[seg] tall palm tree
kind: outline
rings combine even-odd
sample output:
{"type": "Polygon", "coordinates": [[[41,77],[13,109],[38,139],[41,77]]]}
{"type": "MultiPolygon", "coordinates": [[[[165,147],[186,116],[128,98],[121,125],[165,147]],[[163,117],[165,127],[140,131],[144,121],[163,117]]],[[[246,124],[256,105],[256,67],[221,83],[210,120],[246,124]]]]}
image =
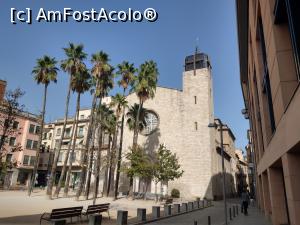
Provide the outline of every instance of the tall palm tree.
{"type": "MultiPolygon", "coordinates": [[[[117,66],[118,68],[117,74],[121,76],[121,78],[118,85],[123,87],[123,96],[126,101],[126,91],[128,87],[132,85],[134,80],[135,80],[135,74],[137,70],[134,66],[134,64],[129,64],[131,63],[124,61],[126,62],[123,62],[117,66]]],[[[121,165],[121,161],[123,142],[124,125],[125,115],[125,108],[128,106],[124,105],[123,106],[121,124],[121,130],[119,147],[118,151],[117,168],[115,186],[114,199],[117,199],[118,193],[120,174],[121,165]]]]}
{"type": "MultiPolygon", "coordinates": [[[[92,75],[96,81],[96,85],[95,96],[99,99],[99,103],[98,108],[102,103],[102,98],[108,95],[109,90],[113,87],[113,67],[109,63],[110,59],[106,53],[102,51],[92,55],[92,59],[93,67],[91,71],[92,75]]],[[[86,176],[87,169],[85,165],[87,161],[87,156],[86,151],[90,152],[90,154],[94,154],[93,153],[90,148],[94,149],[94,142],[92,139],[92,146],[89,145],[90,140],[87,140],[85,149],[83,155],[83,160],[79,182],[79,186],[76,195],[76,199],[79,200],[84,185],[84,181],[86,176]]],[[[90,178],[91,174],[88,170],[88,176],[87,189],[89,190],[90,182],[90,178]]],[[[97,158],[100,157],[98,154],[101,149],[95,153],[97,153],[97,158]]],[[[89,191],[85,194],[88,198],[89,191]]],[[[90,116],[94,116],[94,113],[90,116]]],[[[93,126],[94,128],[97,126],[93,126]]],[[[99,184],[99,178],[98,181],[99,184]]]]}
{"type": "Polygon", "coordinates": [[[55,179],[55,175],[57,167],[58,160],[62,145],[62,142],[64,138],[65,132],[66,127],[67,123],[69,107],[69,103],[71,91],[71,83],[73,76],[75,72],[80,70],[83,66],[82,62],[86,57],[86,53],[83,52],[83,45],[75,45],[71,43],[70,42],[68,48],[63,48],[64,51],[67,58],[61,62],[61,67],[63,71],[68,73],[69,75],[69,82],[66,99],[65,108],[65,114],[61,137],[58,143],[57,149],[55,152],[54,161],[52,165],[51,172],[48,182],[47,189],[47,194],[50,199],[52,198],[52,192],[53,186],[55,179]]]}
{"type": "Polygon", "coordinates": [[[36,154],[36,158],[32,175],[28,190],[28,195],[30,196],[34,185],[39,161],[39,153],[42,139],[42,135],[44,126],[44,122],[46,105],[47,91],[48,85],[52,82],[57,82],[57,75],[58,69],[56,66],[57,62],[55,59],[48,56],[44,56],[44,57],[37,59],[36,65],[33,70],[32,73],[34,76],[34,80],[38,83],[36,84],[40,84],[44,85],[44,89],[43,102],[41,120],[41,127],[39,135],[39,139],[36,154]]]}
{"type": "Polygon", "coordinates": [[[107,135],[108,137],[108,142],[106,158],[105,162],[106,166],[105,167],[103,189],[103,193],[106,197],[108,194],[108,174],[110,167],[110,161],[112,145],[113,135],[115,134],[116,122],[116,117],[113,110],[105,105],[101,105],[99,113],[99,118],[101,118],[99,125],[101,125],[101,130],[103,135],[107,135]]]}
{"type": "MultiPolygon", "coordinates": [[[[155,95],[156,88],[158,79],[158,72],[157,65],[155,62],[151,60],[152,61],[147,61],[140,66],[138,75],[135,80],[133,87],[133,89],[137,96],[139,100],[139,108],[137,113],[137,117],[135,121],[138,121],[139,115],[144,102],[149,99],[154,97],[155,95]]],[[[134,126],[133,145],[133,150],[136,146],[138,141],[139,126],[139,123],[136,122],[134,126]]]]}
{"type": "MultiPolygon", "coordinates": [[[[133,131],[133,139],[132,150],[134,151],[137,146],[138,141],[139,127],[140,126],[138,118],[139,118],[141,110],[145,101],[155,96],[155,94],[158,78],[158,72],[157,65],[154,61],[150,60],[152,61],[147,61],[140,66],[139,70],[133,85],[133,90],[136,94],[139,100],[139,107],[137,113],[133,131]]],[[[132,195],[133,193],[133,178],[131,178],[130,181],[130,187],[129,194],[132,195]]]]}
{"type": "Polygon", "coordinates": [[[113,138],[112,145],[112,149],[109,163],[110,163],[109,175],[108,180],[108,187],[107,194],[109,195],[113,195],[114,197],[114,179],[113,181],[116,165],[117,143],[119,121],[122,114],[123,109],[128,106],[128,103],[123,95],[119,94],[116,94],[116,95],[112,97],[110,105],[115,109],[116,121],[115,125],[113,138]]]}
{"type": "MultiPolygon", "coordinates": [[[[79,119],[80,103],[80,98],[81,94],[82,94],[90,89],[90,84],[91,86],[90,79],[90,75],[87,69],[85,69],[81,72],[80,70],[79,72],[75,74],[74,78],[72,81],[72,90],[76,92],[77,94],[76,113],[76,119],[75,117],[76,122],[75,126],[74,139],[72,136],[73,142],[71,156],[74,156],[77,138],[77,132],[79,119]]],[[[69,186],[72,168],[73,158],[68,157],[70,158],[68,170],[65,183],[64,190],[64,196],[68,195],[69,186]]]]}
{"type": "MultiPolygon", "coordinates": [[[[103,93],[101,84],[102,84],[104,74],[108,72],[112,69],[110,65],[108,63],[110,59],[106,53],[102,51],[92,55],[91,61],[93,65],[92,72],[93,79],[95,86],[94,95],[94,99],[100,99],[99,103],[99,107],[101,105],[102,93],[103,93]]],[[[92,124],[91,128],[91,132],[93,129],[92,135],[89,140],[92,144],[89,149],[89,145],[85,148],[88,149],[89,161],[87,173],[86,186],[86,191],[85,195],[86,199],[88,199],[90,190],[90,186],[92,171],[93,158],[95,147],[95,135],[96,125],[92,124]]],[[[96,101],[92,108],[92,113],[91,117],[94,121],[96,105],[96,101]]]]}
{"type": "MultiPolygon", "coordinates": [[[[135,124],[138,124],[138,132],[140,132],[144,130],[144,129],[147,125],[146,121],[147,113],[148,112],[146,108],[140,107],[140,105],[135,103],[133,106],[131,106],[126,114],[127,120],[126,122],[130,131],[134,131],[135,127],[135,124]],[[136,119],[139,118],[138,120],[136,119]]],[[[130,178],[129,191],[129,195],[132,195],[133,193],[133,177],[128,177],[130,178]]],[[[131,148],[131,151],[135,151],[135,148],[131,148]]]]}
{"type": "MultiPolygon", "coordinates": [[[[52,193],[52,189],[57,166],[58,160],[62,146],[62,143],[65,136],[65,132],[67,123],[68,115],[69,102],[71,90],[74,89],[75,78],[76,74],[80,72],[85,70],[85,65],[83,62],[86,58],[87,54],[83,51],[84,47],[82,44],[78,45],[74,45],[73,43],[69,43],[68,48],[63,48],[67,58],[61,62],[61,67],[65,72],[69,73],[70,78],[69,79],[69,86],[65,108],[66,106],[64,122],[60,139],[58,145],[53,164],[51,171],[51,175],[48,184],[47,194],[51,197],[52,193]]],[[[63,166],[59,180],[57,187],[56,185],[55,196],[59,197],[58,196],[63,182],[64,181],[67,168],[67,164],[71,147],[72,141],[70,141],[68,145],[67,153],[64,161],[63,166]]],[[[76,119],[74,117],[71,134],[71,139],[73,136],[76,119]]]]}

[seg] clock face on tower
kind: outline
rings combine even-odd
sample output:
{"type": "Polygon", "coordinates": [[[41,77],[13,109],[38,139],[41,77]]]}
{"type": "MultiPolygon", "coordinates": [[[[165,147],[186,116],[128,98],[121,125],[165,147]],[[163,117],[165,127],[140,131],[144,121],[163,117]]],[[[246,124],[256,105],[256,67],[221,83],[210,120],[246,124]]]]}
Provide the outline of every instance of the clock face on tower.
{"type": "Polygon", "coordinates": [[[152,111],[148,111],[146,117],[146,126],[141,133],[146,136],[151,134],[157,130],[159,124],[159,120],[157,114],[152,111]]]}

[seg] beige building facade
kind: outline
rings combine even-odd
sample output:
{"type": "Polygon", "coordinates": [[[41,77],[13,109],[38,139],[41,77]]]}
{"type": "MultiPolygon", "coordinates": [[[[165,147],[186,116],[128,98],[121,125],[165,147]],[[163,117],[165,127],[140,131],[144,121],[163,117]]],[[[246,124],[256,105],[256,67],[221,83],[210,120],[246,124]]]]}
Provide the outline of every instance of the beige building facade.
{"type": "Polygon", "coordinates": [[[252,136],[251,148],[253,147],[257,169],[256,185],[257,189],[257,199],[261,209],[272,221],[274,225],[287,224],[300,225],[300,196],[299,192],[300,182],[300,122],[299,118],[300,100],[299,82],[300,74],[300,66],[299,62],[300,56],[300,2],[293,0],[250,0],[237,0],[237,14],[239,43],[241,82],[245,102],[246,112],[249,116],[252,136]]]}

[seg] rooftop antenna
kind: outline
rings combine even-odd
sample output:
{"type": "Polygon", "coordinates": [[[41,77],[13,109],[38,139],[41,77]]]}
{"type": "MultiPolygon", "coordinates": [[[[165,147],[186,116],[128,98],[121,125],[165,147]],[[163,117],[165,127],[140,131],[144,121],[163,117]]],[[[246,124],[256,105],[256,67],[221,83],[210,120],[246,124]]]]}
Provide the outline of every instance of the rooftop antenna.
{"type": "Polygon", "coordinates": [[[196,56],[198,52],[199,37],[196,38],[196,43],[194,57],[193,63],[194,69],[194,77],[196,74],[196,56]]]}

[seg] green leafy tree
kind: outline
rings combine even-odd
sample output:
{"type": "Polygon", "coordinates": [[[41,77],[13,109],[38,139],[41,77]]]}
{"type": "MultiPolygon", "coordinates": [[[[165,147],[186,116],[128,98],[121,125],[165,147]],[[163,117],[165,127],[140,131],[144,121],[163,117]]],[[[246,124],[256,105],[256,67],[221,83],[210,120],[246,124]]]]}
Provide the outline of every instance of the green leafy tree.
{"type": "Polygon", "coordinates": [[[34,75],[34,79],[37,83],[38,84],[42,84],[44,87],[44,91],[41,116],[41,127],[39,135],[39,139],[37,147],[36,158],[34,165],[34,167],[29,186],[28,190],[28,194],[30,197],[35,182],[37,170],[39,162],[39,151],[41,144],[44,125],[44,121],[46,109],[46,105],[47,91],[48,87],[51,82],[57,82],[57,75],[58,69],[56,66],[57,62],[55,59],[45,55],[44,57],[37,59],[36,65],[33,70],[32,73],[34,75]]]}
{"type": "Polygon", "coordinates": [[[129,178],[133,179],[134,177],[138,177],[141,179],[151,179],[154,177],[155,169],[155,164],[154,164],[152,159],[146,152],[144,148],[138,145],[137,146],[137,147],[133,149],[134,148],[130,148],[130,151],[126,154],[126,158],[130,163],[130,165],[122,169],[127,175],[129,178]]]}
{"type": "Polygon", "coordinates": [[[160,145],[159,148],[155,154],[155,158],[154,173],[153,175],[155,183],[155,188],[156,200],[157,202],[157,184],[160,182],[164,182],[169,183],[167,182],[172,181],[181,177],[182,176],[184,171],[180,169],[180,165],[177,158],[176,154],[171,152],[171,150],[168,150],[164,145],[160,145]]]}

